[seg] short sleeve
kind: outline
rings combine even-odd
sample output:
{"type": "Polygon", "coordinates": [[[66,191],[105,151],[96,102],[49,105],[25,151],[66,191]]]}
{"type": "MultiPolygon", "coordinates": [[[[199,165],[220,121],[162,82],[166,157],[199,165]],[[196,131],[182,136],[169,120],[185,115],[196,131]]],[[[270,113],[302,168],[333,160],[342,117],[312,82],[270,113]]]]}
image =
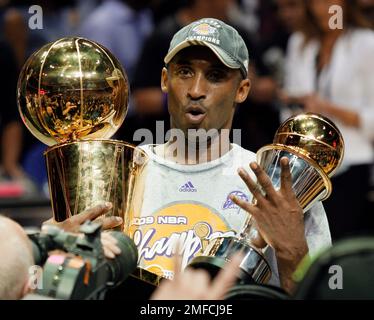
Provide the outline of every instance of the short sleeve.
{"type": "Polygon", "coordinates": [[[308,245],[310,255],[314,256],[323,250],[331,246],[332,241],[327,218],[326,213],[323,206],[321,202],[319,201],[309,210],[305,214],[305,234],[308,245]]]}

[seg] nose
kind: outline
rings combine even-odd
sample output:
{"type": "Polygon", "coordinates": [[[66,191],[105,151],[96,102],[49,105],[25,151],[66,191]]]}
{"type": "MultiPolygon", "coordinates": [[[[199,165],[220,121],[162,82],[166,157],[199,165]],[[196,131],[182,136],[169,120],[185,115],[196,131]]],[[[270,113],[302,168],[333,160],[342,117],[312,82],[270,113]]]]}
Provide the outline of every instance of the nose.
{"type": "Polygon", "coordinates": [[[196,100],[205,99],[207,87],[206,86],[206,80],[203,74],[201,73],[196,73],[191,79],[191,81],[187,95],[192,100],[196,100]]]}

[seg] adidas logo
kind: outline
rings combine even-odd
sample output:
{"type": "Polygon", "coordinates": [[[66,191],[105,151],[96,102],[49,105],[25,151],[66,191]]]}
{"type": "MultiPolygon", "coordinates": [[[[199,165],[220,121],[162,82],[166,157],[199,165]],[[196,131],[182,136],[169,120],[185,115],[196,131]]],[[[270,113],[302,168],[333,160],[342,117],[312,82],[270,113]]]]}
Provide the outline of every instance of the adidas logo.
{"type": "Polygon", "coordinates": [[[183,185],[179,188],[179,192],[197,192],[197,190],[193,185],[191,182],[192,181],[189,181],[183,185]]]}

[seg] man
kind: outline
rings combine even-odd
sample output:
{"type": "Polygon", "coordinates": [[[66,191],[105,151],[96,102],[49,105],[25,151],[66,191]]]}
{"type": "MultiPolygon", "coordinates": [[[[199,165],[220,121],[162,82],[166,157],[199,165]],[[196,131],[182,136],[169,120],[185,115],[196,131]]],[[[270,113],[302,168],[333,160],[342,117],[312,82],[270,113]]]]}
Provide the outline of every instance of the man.
{"type": "Polygon", "coordinates": [[[177,252],[175,244],[180,241],[183,268],[198,253],[202,252],[209,240],[221,235],[227,235],[239,232],[249,212],[255,219],[262,236],[270,246],[264,254],[274,273],[269,284],[281,285],[290,292],[293,287],[292,275],[303,256],[314,253],[331,242],[327,219],[321,203],[317,203],[305,216],[292,190],[287,158],[282,160],[282,188],[278,191],[274,190],[269,178],[255,162],[255,153],[246,150],[235,144],[230,144],[228,132],[231,127],[236,105],[246,100],[251,85],[248,76],[248,52],[243,40],[236,30],[218,19],[206,18],[189,24],[174,35],[165,59],[166,67],[162,69],[161,85],[162,91],[167,94],[168,107],[172,129],[170,138],[165,144],[142,146],[150,158],[139,217],[132,220],[130,231],[139,250],[140,266],[150,271],[169,278],[173,276],[172,258],[177,252]],[[256,188],[255,179],[260,183],[267,195],[262,195],[256,188]],[[237,169],[242,166],[247,167],[250,162],[253,173],[243,168],[237,169]],[[256,205],[250,204],[253,196],[258,200],[256,205]]]}
{"type": "MultiPolygon", "coordinates": [[[[184,4],[180,9],[163,20],[146,40],[135,70],[133,81],[131,82],[132,96],[137,115],[126,121],[126,125],[121,128],[118,135],[121,139],[128,140],[132,139],[137,129],[146,128],[154,132],[156,121],[163,120],[165,127],[169,127],[166,96],[160,89],[160,71],[163,66],[163,58],[167,54],[170,42],[174,34],[183,27],[199,19],[209,16],[229,23],[239,21],[231,19],[230,13],[236,1],[230,0],[196,0],[192,1],[177,1],[184,4]]],[[[242,128],[242,146],[254,150],[272,141],[273,134],[279,125],[279,118],[277,109],[272,106],[276,87],[274,82],[269,76],[269,70],[265,66],[260,55],[256,52],[258,47],[254,38],[243,29],[233,25],[241,35],[251,53],[251,77],[255,78],[249,99],[235,110],[237,115],[234,119],[233,128],[242,128]],[[267,119],[266,123],[260,119],[267,119]]]]}
{"type": "Polygon", "coordinates": [[[31,246],[31,244],[22,228],[15,222],[5,217],[0,216],[0,252],[2,257],[0,261],[0,300],[13,300],[22,298],[29,291],[28,282],[29,269],[34,263],[31,246]]]}
{"type": "MultiPolygon", "coordinates": [[[[14,221],[10,219],[0,215],[0,254],[2,258],[0,261],[0,300],[15,300],[23,298],[26,294],[30,292],[29,279],[29,268],[34,265],[34,261],[31,243],[22,227],[14,221]]],[[[93,208],[87,210],[63,222],[54,224],[69,232],[79,232],[79,226],[87,220],[93,220],[101,216],[106,212],[111,209],[111,204],[100,204],[93,208]]],[[[108,233],[104,232],[101,235],[101,240],[105,256],[109,259],[114,259],[116,255],[120,254],[121,250],[117,245],[117,240],[108,233]]],[[[103,229],[112,228],[123,222],[113,217],[109,217],[101,220],[103,229]]],[[[53,221],[48,221],[42,228],[46,227],[53,221]]],[[[40,298],[31,296],[29,299],[38,299],[40,298]]]]}

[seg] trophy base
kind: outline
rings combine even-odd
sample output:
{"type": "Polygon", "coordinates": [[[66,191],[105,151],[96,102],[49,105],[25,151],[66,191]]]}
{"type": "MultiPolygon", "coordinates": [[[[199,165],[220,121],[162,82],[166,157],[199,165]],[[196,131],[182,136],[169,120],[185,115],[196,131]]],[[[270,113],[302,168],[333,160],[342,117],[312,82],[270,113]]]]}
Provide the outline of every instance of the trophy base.
{"type": "Polygon", "coordinates": [[[240,252],[242,253],[243,257],[240,264],[240,268],[241,272],[238,275],[238,283],[245,284],[255,283],[264,284],[268,282],[271,276],[271,270],[269,265],[261,252],[240,239],[233,237],[221,237],[211,241],[209,245],[202,256],[198,256],[191,261],[188,266],[196,269],[201,268],[209,272],[209,273],[213,279],[224,266],[226,262],[231,260],[231,258],[235,253],[240,252]]]}

